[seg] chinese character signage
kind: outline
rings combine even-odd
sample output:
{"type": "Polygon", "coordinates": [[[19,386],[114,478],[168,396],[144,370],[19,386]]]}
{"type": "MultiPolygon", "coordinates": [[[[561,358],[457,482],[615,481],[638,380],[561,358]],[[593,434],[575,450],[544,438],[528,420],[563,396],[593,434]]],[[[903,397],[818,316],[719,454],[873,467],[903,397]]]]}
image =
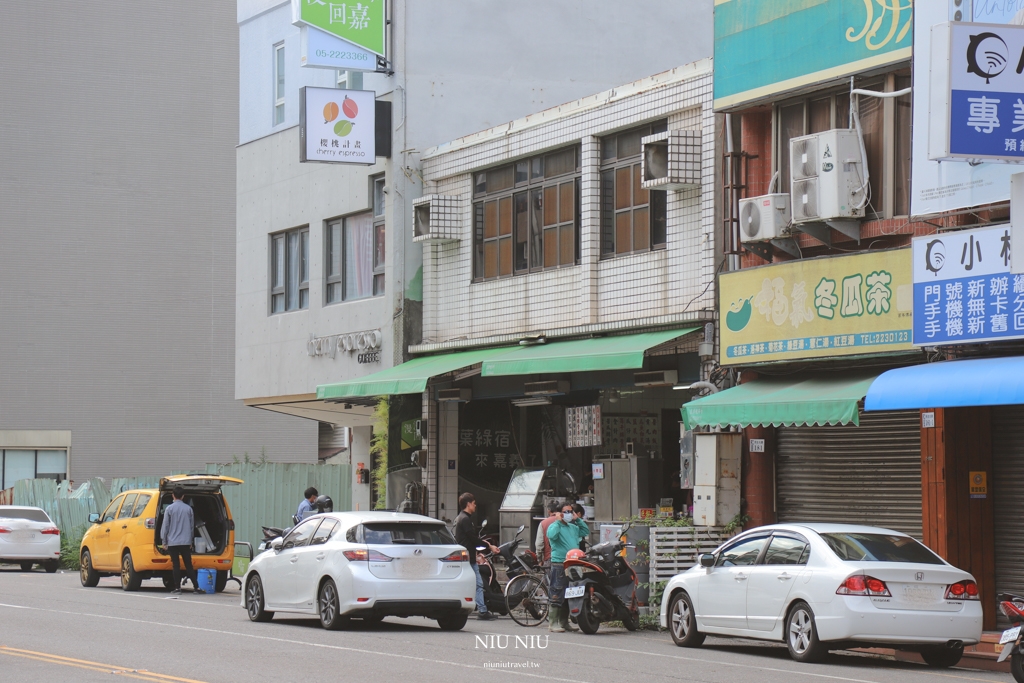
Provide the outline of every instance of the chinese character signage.
{"type": "Polygon", "coordinates": [[[518,418],[519,411],[495,410],[493,402],[476,402],[459,404],[458,440],[459,476],[482,488],[494,491],[505,491],[515,469],[524,467],[517,440],[519,423],[518,418]]]}
{"type": "Polygon", "coordinates": [[[378,66],[377,56],[371,52],[318,29],[307,26],[300,26],[300,66],[306,67],[329,68],[350,71],[376,71],[378,66]]]}
{"type": "MultiPolygon", "coordinates": [[[[948,51],[948,68],[935,68],[932,72],[932,106],[929,115],[934,127],[929,134],[929,158],[934,160],[949,159],[1024,159],[1024,51],[1024,27],[1012,25],[955,23],[951,22],[935,26],[931,34],[933,53],[948,51]]],[[[932,64],[947,65],[945,56],[940,60],[933,54],[932,64]]]]}
{"type": "Polygon", "coordinates": [[[303,87],[300,91],[300,162],[327,162],[371,165],[376,162],[375,141],[375,93],[371,91],[343,90],[328,88],[303,87]]]}
{"type": "Polygon", "coordinates": [[[338,37],[356,46],[364,48],[378,55],[385,56],[385,43],[386,21],[385,10],[386,0],[363,0],[359,2],[331,2],[327,0],[292,0],[293,23],[311,26],[338,37]]]}
{"type": "Polygon", "coordinates": [[[798,260],[723,274],[720,278],[720,308],[725,319],[721,329],[721,365],[782,360],[901,351],[913,349],[911,341],[913,294],[909,249],[900,249],[837,257],[798,260]]]}
{"type": "Polygon", "coordinates": [[[976,342],[1024,337],[1024,275],[1013,275],[1010,271],[1011,242],[1009,225],[981,229],[944,233],[913,239],[914,279],[914,344],[928,346],[976,342]]]}
{"type": "Polygon", "coordinates": [[[566,408],[567,434],[567,448],[598,446],[602,444],[601,417],[601,410],[599,405],[566,408]]]}
{"type": "Polygon", "coordinates": [[[719,109],[768,98],[774,95],[907,60],[911,57],[912,27],[916,2],[912,0],[816,0],[810,1],[716,0],[714,8],[714,107],[719,109]]]}

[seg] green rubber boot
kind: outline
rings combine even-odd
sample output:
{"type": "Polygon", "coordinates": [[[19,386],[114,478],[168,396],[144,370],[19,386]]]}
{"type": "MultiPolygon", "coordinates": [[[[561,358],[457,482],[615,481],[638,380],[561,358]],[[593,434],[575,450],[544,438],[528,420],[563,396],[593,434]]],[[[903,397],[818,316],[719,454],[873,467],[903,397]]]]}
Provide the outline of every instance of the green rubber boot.
{"type": "Polygon", "coordinates": [[[568,632],[573,632],[578,631],[577,626],[573,625],[570,619],[570,611],[568,605],[564,604],[560,612],[561,625],[564,630],[568,632]]]}
{"type": "Polygon", "coordinates": [[[549,627],[549,632],[556,633],[563,633],[566,629],[562,626],[561,619],[562,608],[552,605],[549,609],[548,615],[549,627]]]}

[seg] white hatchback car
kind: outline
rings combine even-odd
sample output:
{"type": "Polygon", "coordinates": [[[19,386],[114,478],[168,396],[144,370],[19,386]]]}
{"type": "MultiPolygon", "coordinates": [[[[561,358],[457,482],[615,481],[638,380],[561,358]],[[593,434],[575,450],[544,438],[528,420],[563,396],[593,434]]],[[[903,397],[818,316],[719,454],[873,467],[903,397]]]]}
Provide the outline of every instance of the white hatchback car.
{"type": "Polygon", "coordinates": [[[929,665],[947,667],[958,663],[965,646],[981,641],[982,613],[977,583],[970,574],[952,566],[914,539],[900,532],[873,527],[831,524],[780,524],[756,528],[729,540],[712,554],[701,555],[699,564],[671,579],[666,586],[661,611],[661,625],[669,629],[677,646],[698,647],[709,634],[786,642],[793,659],[804,662],[820,661],[828,650],[877,645],[919,651],[929,665]]]}
{"type": "Polygon", "coordinates": [[[342,512],[314,515],[301,522],[252,561],[243,580],[242,603],[252,621],[267,621],[277,612],[317,615],[325,629],[338,629],[355,617],[372,623],[389,616],[422,616],[436,620],[443,630],[460,630],[475,607],[475,576],[469,564],[468,551],[456,542],[442,521],[418,515],[387,512],[342,512]]]}
{"type": "Polygon", "coordinates": [[[45,511],[37,507],[17,506],[0,506],[0,561],[20,564],[22,570],[30,571],[35,563],[41,564],[48,573],[55,573],[60,565],[60,554],[61,548],[60,531],[48,516],[45,511]]]}

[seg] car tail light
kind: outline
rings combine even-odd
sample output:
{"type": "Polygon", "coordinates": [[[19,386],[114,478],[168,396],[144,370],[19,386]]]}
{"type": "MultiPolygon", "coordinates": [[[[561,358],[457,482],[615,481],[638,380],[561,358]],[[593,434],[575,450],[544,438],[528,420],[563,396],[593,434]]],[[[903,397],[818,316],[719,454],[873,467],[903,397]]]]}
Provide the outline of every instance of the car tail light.
{"type": "Polygon", "coordinates": [[[394,559],[374,550],[350,550],[348,551],[343,551],[343,555],[350,561],[390,562],[394,559]]]}
{"type": "Polygon", "coordinates": [[[60,535],[60,530],[55,527],[52,527],[41,530],[40,533],[46,535],[60,535]]]}
{"type": "Polygon", "coordinates": [[[966,580],[950,585],[946,593],[946,599],[959,600],[980,600],[978,585],[974,581],[966,580]]]}
{"type": "Polygon", "coordinates": [[[0,533],[10,533],[11,531],[11,529],[6,527],[0,526],[0,533]]]}
{"type": "Polygon", "coordinates": [[[155,529],[155,523],[156,519],[154,518],[146,518],[144,524],[146,529],[155,529]]]}
{"type": "Polygon", "coordinates": [[[447,556],[441,559],[444,562],[469,562],[469,556],[467,551],[463,549],[463,550],[456,551],[447,556]]]}
{"type": "Polygon", "coordinates": [[[875,578],[870,576],[856,575],[848,577],[835,592],[840,595],[856,595],[892,597],[884,581],[875,578]]]}

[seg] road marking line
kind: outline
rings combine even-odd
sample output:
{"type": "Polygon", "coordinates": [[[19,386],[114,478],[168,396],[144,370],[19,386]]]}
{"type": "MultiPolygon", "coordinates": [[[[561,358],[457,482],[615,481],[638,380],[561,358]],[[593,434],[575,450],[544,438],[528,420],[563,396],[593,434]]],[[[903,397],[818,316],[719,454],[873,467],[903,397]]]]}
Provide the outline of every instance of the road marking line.
{"type": "MultiPolygon", "coordinates": [[[[101,667],[105,670],[115,670],[134,671],[121,666],[112,665],[88,660],[83,660],[54,654],[14,648],[7,646],[0,646],[0,652],[13,653],[22,653],[22,654],[48,658],[81,664],[101,667]]],[[[145,671],[143,675],[178,681],[185,683],[205,683],[205,682],[163,674],[153,672],[145,671]]]]}
{"type": "Polygon", "coordinates": [[[166,679],[155,677],[159,675],[146,673],[135,670],[113,670],[109,667],[93,666],[73,662],[61,661],[50,656],[36,656],[9,651],[11,649],[0,646],[0,654],[22,658],[47,663],[73,667],[103,673],[108,673],[146,681],[153,683],[163,683],[166,679]]]}
{"type": "MultiPolygon", "coordinates": [[[[114,616],[26,606],[12,605],[0,603],[0,607],[10,607],[75,616],[89,617],[144,624],[148,626],[160,626],[249,638],[298,645],[403,659],[436,664],[448,665],[468,669],[484,671],[489,674],[502,673],[565,683],[589,683],[578,678],[569,679],[553,677],[549,675],[533,674],[520,671],[490,668],[478,665],[399,654],[393,652],[335,645],[282,638],[170,623],[114,616]]],[[[854,683],[878,683],[869,681],[857,681],[854,683]]],[[[842,680],[855,681],[855,679],[843,679],[842,680]]]]}

